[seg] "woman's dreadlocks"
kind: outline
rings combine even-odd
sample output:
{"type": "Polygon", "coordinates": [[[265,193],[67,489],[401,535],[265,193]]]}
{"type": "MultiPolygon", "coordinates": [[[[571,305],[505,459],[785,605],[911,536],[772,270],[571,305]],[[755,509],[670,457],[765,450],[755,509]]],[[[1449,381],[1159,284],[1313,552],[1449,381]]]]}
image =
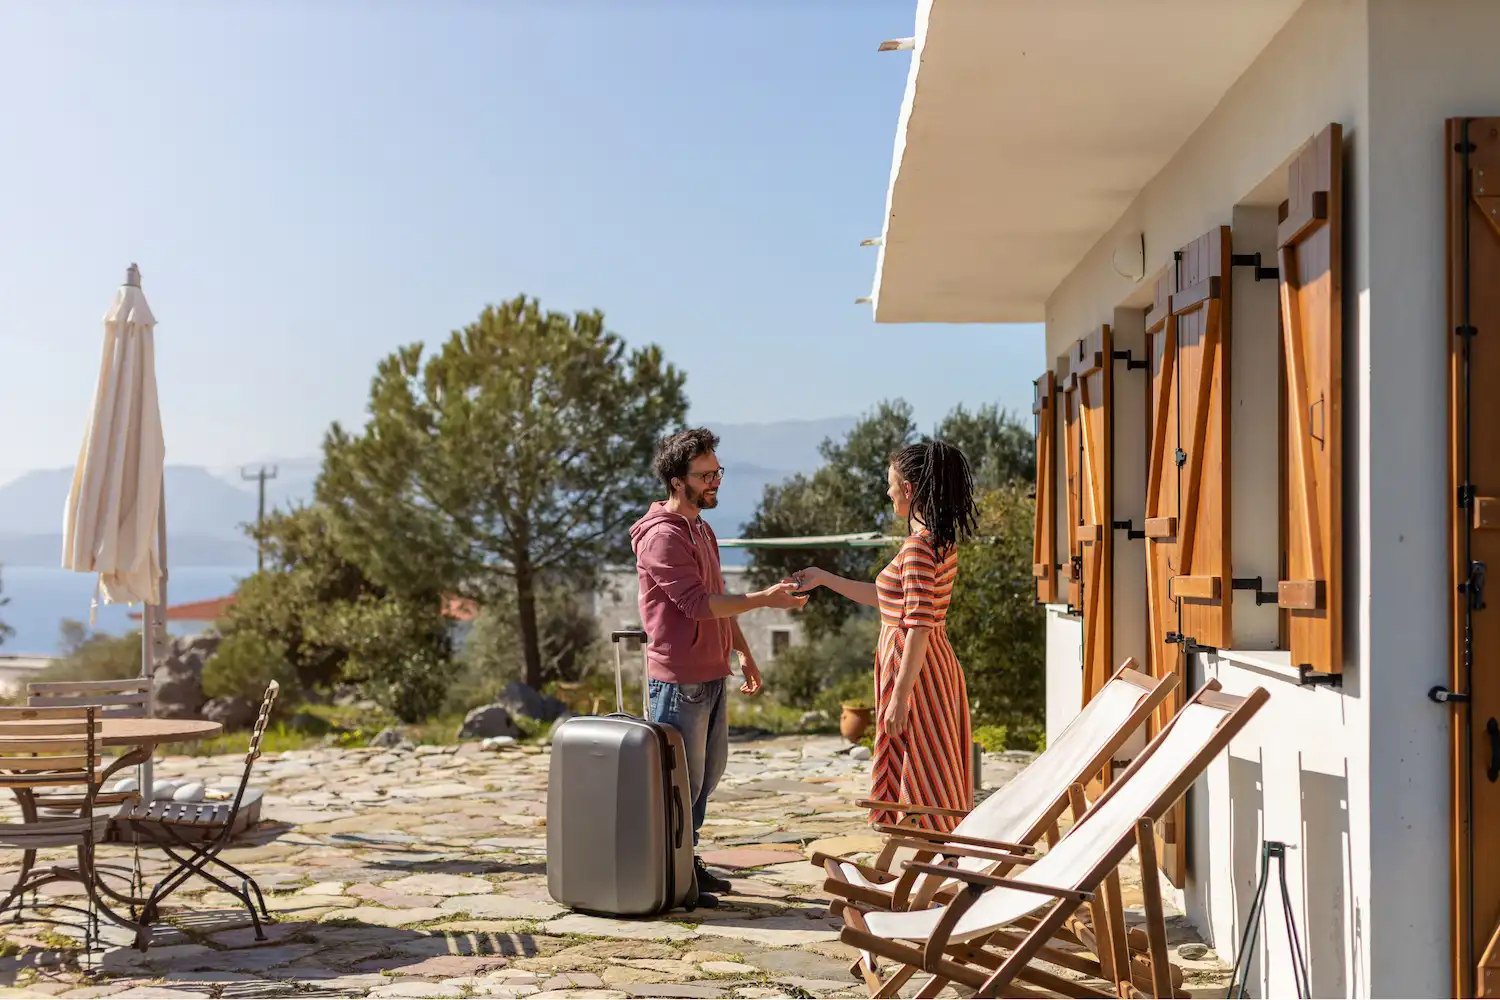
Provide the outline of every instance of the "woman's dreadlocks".
{"type": "Polygon", "coordinates": [[[943,441],[933,440],[904,447],[892,457],[891,462],[903,480],[912,486],[910,509],[931,534],[936,554],[941,558],[956,544],[960,536],[973,534],[977,527],[977,510],[974,500],[974,485],[969,463],[960,449],[943,441]]]}

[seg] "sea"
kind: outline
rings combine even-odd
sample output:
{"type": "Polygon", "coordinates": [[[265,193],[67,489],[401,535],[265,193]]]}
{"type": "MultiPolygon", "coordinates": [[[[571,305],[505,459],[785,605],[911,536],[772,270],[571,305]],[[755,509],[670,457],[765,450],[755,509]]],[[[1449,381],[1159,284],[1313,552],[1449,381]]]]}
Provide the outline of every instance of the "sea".
{"type": "MultiPolygon", "coordinates": [[[[0,569],[0,598],[8,598],[10,603],[0,606],[0,620],[16,631],[0,647],[0,655],[59,655],[60,625],[66,618],[88,623],[97,577],[56,568],[7,565],[0,569]]],[[[237,567],[186,567],[170,569],[167,596],[170,604],[207,600],[232,594],[239,580],[254,572],[254,565],[237,567]]],[[[94,632],[122,635],[140,626],[127,615],[141,608],[99,604],[94,632]]],[[[203,628],[201,623],[175,622],[169,624],[171,634],[190,634],[203,628]]]]}

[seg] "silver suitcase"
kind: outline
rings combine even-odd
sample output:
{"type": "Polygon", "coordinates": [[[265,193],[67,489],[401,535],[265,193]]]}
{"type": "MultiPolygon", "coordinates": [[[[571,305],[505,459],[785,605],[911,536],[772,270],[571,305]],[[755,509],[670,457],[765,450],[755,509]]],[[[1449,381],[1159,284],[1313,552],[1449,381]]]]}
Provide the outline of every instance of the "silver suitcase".
{"type": "Polygon", "coordinates": [[[555,732],[551,749],[547,802],[547,868],[549,895],[559,903],[582,912],[614,916],[646,916],[680,907],[692,909],[697,901],[691,815],[691,792],[683,736],[673,727],[649,723],[649,691],[644,670],[645,633],[638,630],[615,631],[617,713],[606,716],[585,716],[567,720],[555,732]],[[641,643],[643,656],[643,719],[624,714],[621,644],[625,639],[641,643]]]}

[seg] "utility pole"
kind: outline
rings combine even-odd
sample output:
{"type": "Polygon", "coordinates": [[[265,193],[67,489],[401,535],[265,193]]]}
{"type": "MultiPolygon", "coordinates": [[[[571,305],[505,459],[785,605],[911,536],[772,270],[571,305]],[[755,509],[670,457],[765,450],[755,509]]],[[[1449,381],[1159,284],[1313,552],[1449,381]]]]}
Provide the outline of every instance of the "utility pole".
{"type": "Polygon", "coordinates": [[[257,571],[263,570],[263,546],[260,538],[260,534],[263,527],[265,512],[265,497],[266,481],[277,477],[278,469],[274,465],[268,470],[266,466],[261,466],[257,472],[251,474],[242,469],[241,474],[242,480],[258,482],[257,544],[257,571]]]}

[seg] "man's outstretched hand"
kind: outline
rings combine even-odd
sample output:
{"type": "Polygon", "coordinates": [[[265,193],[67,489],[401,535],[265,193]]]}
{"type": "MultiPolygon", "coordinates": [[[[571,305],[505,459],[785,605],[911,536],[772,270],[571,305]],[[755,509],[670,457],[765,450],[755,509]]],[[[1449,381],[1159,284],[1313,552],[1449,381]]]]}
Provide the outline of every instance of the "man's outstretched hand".
{"type": "Polygon", "coordinates": [[[790,581],[784,581],[755,594],[762,606],[786,610],[794,610],[802,608],[807,602],[807,594],[800,595],[796,593],[796,584],[790,581]]]}

